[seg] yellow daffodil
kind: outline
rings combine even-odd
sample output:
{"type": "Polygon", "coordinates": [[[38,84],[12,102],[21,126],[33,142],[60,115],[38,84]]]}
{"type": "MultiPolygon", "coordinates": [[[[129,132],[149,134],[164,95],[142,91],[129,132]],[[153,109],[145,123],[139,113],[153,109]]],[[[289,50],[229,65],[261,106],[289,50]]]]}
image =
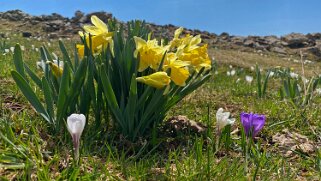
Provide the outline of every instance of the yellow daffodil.
{"type": "Polygon", "coordinates": [[[154,70],[158,69],[160,63],[166,50],[166,47],[163,47],[158,45],[158,41],[156,39],[150,40],[145,41],[144,39],[138,37],[134,37],[135,42],[136,46],[136,49],[134,53],[134,56],[137,58],[139,52],[139,59],[140,59],[138,71],[141,72],[145,70],[146,68],[150,67],[154,69],[154,70]]]}
{"type": "Polygon", "coordinates": [[[52,72],[53,73],[56,78],[57,76],[57,78],[62,76],[63,72],[63,70],[60,66],[59,68],[58,65],[50,61],[45,62],[48,64],[49,64],[50,68],[51,68],[52,72]]]}
{"type": "MultiPolygon", "coordinates": [[[[97,54],[101,52],[104,46],[106,46],[108,43],[108,39],[107,41],[104,37],[104,35],[95,35],[97,36],[92,36],[91,40],[92,54],[97,54]]],[[[78,53],[79,57],[82,58],[83,58],[84,54],[84,45],[78,44],[76,46],[78,53]]],[[[88,47],[90,45],[89,38],[88,36],[88,41],[86,40],[88,43],[87,42],[88,47]]],[[[110,43],[109,46],[114,45],[110,43]]]]}
{"type": "Polygon", "coordinates": [[[112,37],[113,37],[113,33],[108,31],[108,28],[106,24],[97,17],[98,16],[93,15],[91,18],[91,21],[94,26],[88,25],[86,25],[83,27],[85,31],[85,34],[81,32],[79,32],[79,35],[82,37],[86,36],[86,43],[89,48],[90,46],[90,39],[89,33],[91,36],[92,48],[95,53],[100,52],[103,47],[105,47],[109,46],[111,52],[114,57],[114,43],[112,37]]]}
{"type": "Polygon", "coordinates": [[[190,65],[189,62],[185,62],[180,60],[177,60],[177,58],[174,53],[170,53],[166,56],[166,60],[164,63],[164,69],[165,71],[170,68],[171,72],[170,73],[171,80],[177,85],[181,86],[185,86],[186,85],[185,82],[189,76],[190,75],[189,73],[188,66],[190,65]]]}
{"type": "Polygon", "coordinates": [[[208,55],[207,50],[207,44],[203,45],[203,46],[195,48],[188,52],[184,52],[180,54],[179,54],[178,58],[183,61],[190,62],[193,67],[198,71],[202,68],[205,67],[205,69],[210,69],[211,67],[211,61],[208,55]]]}
{"type": "Polygon", "coordinates": [[[136,79],[137,81],[148,85],[156,88],[159,89],[163,88],[165,86],[169,85],[169,84],[171,80],[169,76],[168,76],[166,72],[157,72],[150,75],[141,77],[137,77],[136,79]]]}

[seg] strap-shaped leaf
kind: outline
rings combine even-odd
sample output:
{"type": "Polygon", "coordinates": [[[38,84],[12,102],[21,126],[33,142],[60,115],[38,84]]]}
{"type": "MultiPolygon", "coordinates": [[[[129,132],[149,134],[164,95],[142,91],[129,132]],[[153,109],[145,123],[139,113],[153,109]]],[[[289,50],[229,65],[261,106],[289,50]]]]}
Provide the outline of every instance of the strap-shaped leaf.
{"type": "Polygon", "coordinates": [[[27,73],[29,76],[40,89],[42,89],[42,82],[40,78],[25,64],[24,65],[25,69],[27,73]]]}
{"type": "Polygon", "coordinates": [[[42,84],[44,95],[45,100],[47,107],[47,111],[52,121],[54,124],[54,121],[52,119],[54,119],[54,105],[53,101],[52,92],[51,92],[49,84],[45,77],[43,77],[42,80],[42,84]]]}
{"type": "Polygon", "coordinates": [[[125,113],[128,118],[129,132],[133,132],[134,128],[134,124],[135,114],[137,99],[137,86],[136,77],[134,73],[132,76],[132,77],[130,89],[129,96],[126,108],[125,113]]]}
{"type": "Polygon", "coordinates": [[[14,53],[13,58],[15,67],[17,72],[26,80],[27,80],[27,78],[25,74],[24,65],[22,57],[22,53],[21,48],[19,44],[16,44],[14,49],[14,53]]]}
{"type": "Polygon", "coordinates": [[[19,88],[30,103],[35,109],[36,111],[44,117],[44,119],[50,123],[50,120],[48,114],[38,98],[30,86],[26,81],[18,72],[14,71],[12,71],[11,74],[14,80],[19,88]]]}
{"type": "Polygon", "coordinates": [[[125,128],[125,126],[123,122],[123,117],[119,109],[119,108],[112,86],[108,77],[107,78],[106,69],[104,65],[103,68],[100,68],[100,74],[101,80],[103,87],[103,91],[110,109],[112,111],[113,115],[116,120],[120,125],[123,128],[125,128]]]}
{"type": "Polygon", "coordinates": [[[67,62],[71,68],[72,70],[73,72],[74,70],[69,54],[68,56],[68,53],[66,49],[65,46],[62,41],[59,40],[59,46],[63,55],[63,58],[64,62],[67,62]]]}
{"type": "Polygon", "coordinates": [[[68,93],[70,78],[69,67],[67,63],[64,67],[63,74],[61,78],[60,86],[59,91],[58,97],[57,110],[57,117],[56,121],[57,121],[59,125],[62,120],[63,116],[65,116],[65,113],[67,108],[66,103],[68,93]]]}

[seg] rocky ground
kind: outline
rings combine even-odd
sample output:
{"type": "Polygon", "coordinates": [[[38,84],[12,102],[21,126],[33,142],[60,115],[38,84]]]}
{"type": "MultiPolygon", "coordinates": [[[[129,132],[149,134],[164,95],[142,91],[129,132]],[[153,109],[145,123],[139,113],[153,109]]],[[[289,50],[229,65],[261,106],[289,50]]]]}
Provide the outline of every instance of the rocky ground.
{"type": "MultiPolygon", "coordinates": [[[[271,35],[272,36],[234,36],[227,33],[223,33],[219,35],[205,31],[185,29],[184,33],[195,34],[201,34],[204,42],[209,44],[209,47],[231,50],[239,50],[243,52],[253,52],[259,54],[275,54],[280,57],[287,57],[298,56],[302,50],[306,60],[321,61],[321,33],[310,33],[305,35],[300,33],[293,33],[279,37],[271,35]]],[[[74,17],[70,18],[67,18],[55,13],[50,15],[32,16],[20,10],[13,10],[5,12],[0,12],[0,25],[4,27],[9,27],[12,23],[16,25],[16,30],[20,32],[25,37],[46,35],[47,37],[52,39],[57,38],[74,37],[84,24],[90,23],[90,17],[94,14],[105,21],[110,18],[114,18],[111,13],[103,12],[97,12],[86,14],[80,11],[76,11],[74,17]]],[[[150,28],[154,31],[155,36],[160,36],[169,38],[173,37],[173,33],[178,27],[170,24],[162,26],[151,23],[147,23],[150,28]]],[[[6,37],[5,33],[2,33],[0,28],[0,37],[6,37]]]]}

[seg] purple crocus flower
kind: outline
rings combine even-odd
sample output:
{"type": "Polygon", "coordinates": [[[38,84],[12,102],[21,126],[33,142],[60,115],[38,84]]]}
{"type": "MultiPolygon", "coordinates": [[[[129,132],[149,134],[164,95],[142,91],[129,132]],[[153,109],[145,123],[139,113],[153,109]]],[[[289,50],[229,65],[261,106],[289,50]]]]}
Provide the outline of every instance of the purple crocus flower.
{"type": "Polygon", "coordinates": [[[241,122],[244,128],[244,130],[246,134],[246,136],[249,136],[250,132],[252,135],[252,137],[255,137],[258,133],[263,127],[265,123],[266,118],[265,115],[261,115],[250,113],[244,113],[244,112],[240,114],[240,116],[241,122]]]}

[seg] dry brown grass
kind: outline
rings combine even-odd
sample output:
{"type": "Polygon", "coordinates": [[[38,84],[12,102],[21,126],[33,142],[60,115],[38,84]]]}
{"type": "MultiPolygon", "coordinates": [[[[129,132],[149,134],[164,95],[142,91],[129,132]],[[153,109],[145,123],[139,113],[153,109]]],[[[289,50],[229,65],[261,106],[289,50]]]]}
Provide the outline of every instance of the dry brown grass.
{"type": "MultiPolygon", "coordinates": [[[[260,55],[259,53],[243,52],[236,50],[228,50],[214,49],[210,49],[209,54],[215,57],[215,60],[220,64],[232,65],[241,67],[248,68],[257,64],[262,68],[269,68],[278,66],[283,67],[288,67],[293,68],[294,72],[301,74],[302,71],[301,62],[295,63],[293,60],[301,61],[299,57],[280,57],[274,54],[265,54],[260,55]]],[[[317,75],[321,73],[321,62],[315,62],[311,64],[305,64],[305,75],[310,76],[317,75]]]]}

